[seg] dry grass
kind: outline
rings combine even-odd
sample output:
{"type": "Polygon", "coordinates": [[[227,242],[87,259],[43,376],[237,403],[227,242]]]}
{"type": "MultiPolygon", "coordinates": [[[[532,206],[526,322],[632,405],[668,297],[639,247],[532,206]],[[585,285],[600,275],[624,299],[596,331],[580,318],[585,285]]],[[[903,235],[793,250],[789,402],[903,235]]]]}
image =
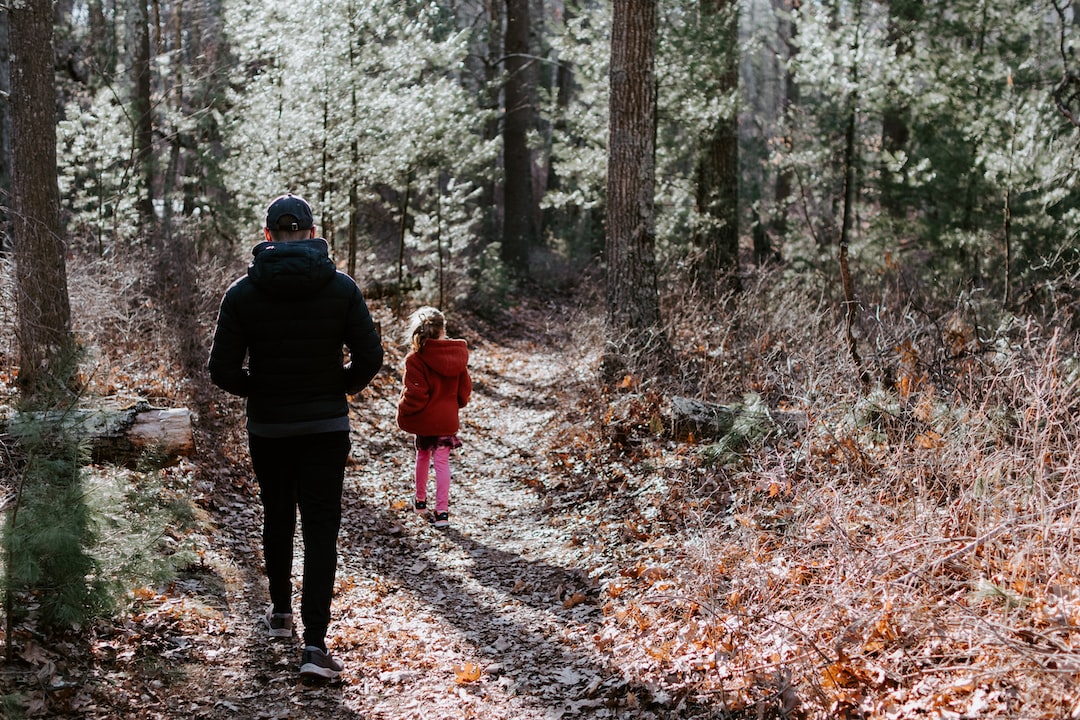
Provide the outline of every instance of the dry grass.
{"type": "Polygon", "coordinates": [[[708,511],[688,518],[684,595],[704,609],[700,632],[713,639],[717,651],[700,687],[723,695],[730,708],[755,707],[772,717],[1080,717],[1073,687],[1080,664],[1080,570],[1075,537],[1080,498],[1079,370],[1075,335],[1003,316],[989,329],[971,324],[965,307],[948,307],[923,324],[910,304],[878,308],[860,338],[874,385],[864,388],[843,343],[841,321],[833,306],[778,276],[768,276],[723,310],[681,300],[671,325],[686,372],[679,382],[702,398],[725,403],[756,392],[772,407],[800,410],[810,419],[804,432],[767,438],[691,477],[689,495],[708,493],[714,501],[708,511]]]}
{"type": "Polygon", "coordinates": [[[228,270],[209,261],[200,261],[196,270],[196,287],[190,289],[184,297],[173,297],[178,288],[161,290],[154,287],[154,259],[149,255],[132,250],[123,262],[77,255],[70,260],[68,270],[74,331],[88,354],[82,367],[88,393],[99,396],[111,396],[118,393],[138,396],[166,406],[187,402],[189,363],[200,367],[207,353],[218,301],[230,278],[228,270]],[[177,328],[186,318],[177,318],[178,313],[194,320],[199,347],[186,347],[177,328]]]}

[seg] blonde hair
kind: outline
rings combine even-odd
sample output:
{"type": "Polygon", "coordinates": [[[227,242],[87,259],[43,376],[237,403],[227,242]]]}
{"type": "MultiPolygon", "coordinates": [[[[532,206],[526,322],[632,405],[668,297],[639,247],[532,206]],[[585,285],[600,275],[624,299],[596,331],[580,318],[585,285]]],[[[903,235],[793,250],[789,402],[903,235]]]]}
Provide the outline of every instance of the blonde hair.
{"type": "Polygon", "coordinates": [[[442,312],[433,307],[425,306],[418,309],[410,316],[408,330],[412,351],[420,352],[427,340],[440,337],[445,328],[445,318],[442,312]]]}

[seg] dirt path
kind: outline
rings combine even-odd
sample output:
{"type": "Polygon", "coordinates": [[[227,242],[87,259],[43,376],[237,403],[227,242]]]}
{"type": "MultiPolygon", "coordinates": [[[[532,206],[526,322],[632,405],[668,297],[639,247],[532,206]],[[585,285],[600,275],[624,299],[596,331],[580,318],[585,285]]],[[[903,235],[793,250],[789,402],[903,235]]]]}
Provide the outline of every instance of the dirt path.
{"type": "Polygon", "coordinates": [[[578,705],[575,689],[584,682],[599,684],[611,672],[604,661],[589,654],[588,641],[598,610],[591,601],[564,608],[564,598],[587,591],[587,579],[565,564],[565,538],[542,519],[537,494],[526,487],[546,465],[534,450],[559,407],[557,386],[565,364],[556,347],[524,344],[510,351],[481,345],[473,351],[472,366],[476,389],[462,435],[467,445],[453,459],[452,529],[440,533],[406,510],[411,491],[412,451],[400,432],[360,422],[360,436],[368,436],[369,457],[360,457],[352,488],[361,503],[347,514],[353,528],[374,525],[373,532],[349,533],[342,544],[346,570],[337,643],[347,646],[357,682],[345,691],[344,706],[365,716],[523,718],[557,717],[578,705]]]}
{"type": "Polygon", "coordinates": [[[398,379],[394,371],[380,377],[355,408],[353,461],[347,474],[337,590],[328,644],[347,666],[341,682],[314,687],[297,681],[298,643],[265,638],[257,621],[266,594],[259,564],[256,498],[232,498],[225,514],[239,520],[223,528],[226,597],[220,632],[203,627],[202,640],[218,649],[189,654],[190,692],[156,699],[158,705],[196,717],[295,718],[467,718],[658,717],[639,701],[655,691],[627,682],[617,656],[597,650],[602,620],[595,543],[582,542],[582,528],[551,510],[552,498],[534,489],[558,485],[548,473],[547,447],[574,397],[566,394],[567,379],[584,367],[569,338],[535,331],[549,310],[528,322],[538,340],[514,337],[499,344],[472,340],[473,401],[463,414],[463,447],[452,459],[451,529],[439,532],[409,510],[413,456],[410,440],[393,422],[398,379]],[[211,682],[215,692],[199,696],[196,686],[211,682]]]}

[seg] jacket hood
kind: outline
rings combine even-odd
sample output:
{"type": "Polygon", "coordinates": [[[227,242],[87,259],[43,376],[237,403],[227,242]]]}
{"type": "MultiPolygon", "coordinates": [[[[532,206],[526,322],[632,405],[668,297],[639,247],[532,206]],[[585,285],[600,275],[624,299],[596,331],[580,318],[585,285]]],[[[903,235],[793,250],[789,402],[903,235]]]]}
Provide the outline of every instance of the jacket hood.
{"type": "Polygon", "coordinates": [[[246,273],[258,289],[276,297],[309,297],[335,277],[337,271],[334,262],[329,256],[329,245],[322,237],[284,242],[262,242],[252,249],[253,259],[246,273]]]}
{"type": "Polygon", "coordinates": [[[469,354],[466,341],[461,339],[429,339],[424,344],[419,356],[427,367],[438,374],[447,377],[454,377],[466,370],[469,354]]]}

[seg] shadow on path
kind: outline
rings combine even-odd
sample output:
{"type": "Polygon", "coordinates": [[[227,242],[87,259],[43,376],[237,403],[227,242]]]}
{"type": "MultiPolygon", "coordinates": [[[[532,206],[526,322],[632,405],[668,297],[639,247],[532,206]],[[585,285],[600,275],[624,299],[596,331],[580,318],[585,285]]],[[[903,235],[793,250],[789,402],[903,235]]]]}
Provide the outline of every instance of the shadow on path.
{"type": "Polygon", "coordinates": [[[604,706],[618,710],[618,717],[702,717],[687,706],[673,716],[675,701],[652,705],[657,689],[624,679],[616,658],[599,655],[591,640],[598,630],[599,610],[594,589],[581,571],[530,559],[483,544],[456,528],[442,532],[424,527],[393,538],[388,531],[400,521],[391,511],[364,503],[357,510],[377,519],[377,525],[388,532],[363,540],[356,538],[341,547],[344,567],[362,576],[375,572],[406,591],[467,639],[485,665],[495,668],[491,675],[509,677],[514,693],[547,712],[572,714],[604,706]],[[439,557],[449,560],[449,553],[461,553],[469,563],[465,572],[440,568],[439,557]],[[588,599],[574,607],[565,607],[558,596],[582,592],[588,599]],[[409,571],[419,559],[430,563],[420,575],[409,571]],[[372,552],[368,542],[381,543],[381,552],[372,552]],[[523,592],[518,580],[524,580],[534,592],[523,592]]]}

